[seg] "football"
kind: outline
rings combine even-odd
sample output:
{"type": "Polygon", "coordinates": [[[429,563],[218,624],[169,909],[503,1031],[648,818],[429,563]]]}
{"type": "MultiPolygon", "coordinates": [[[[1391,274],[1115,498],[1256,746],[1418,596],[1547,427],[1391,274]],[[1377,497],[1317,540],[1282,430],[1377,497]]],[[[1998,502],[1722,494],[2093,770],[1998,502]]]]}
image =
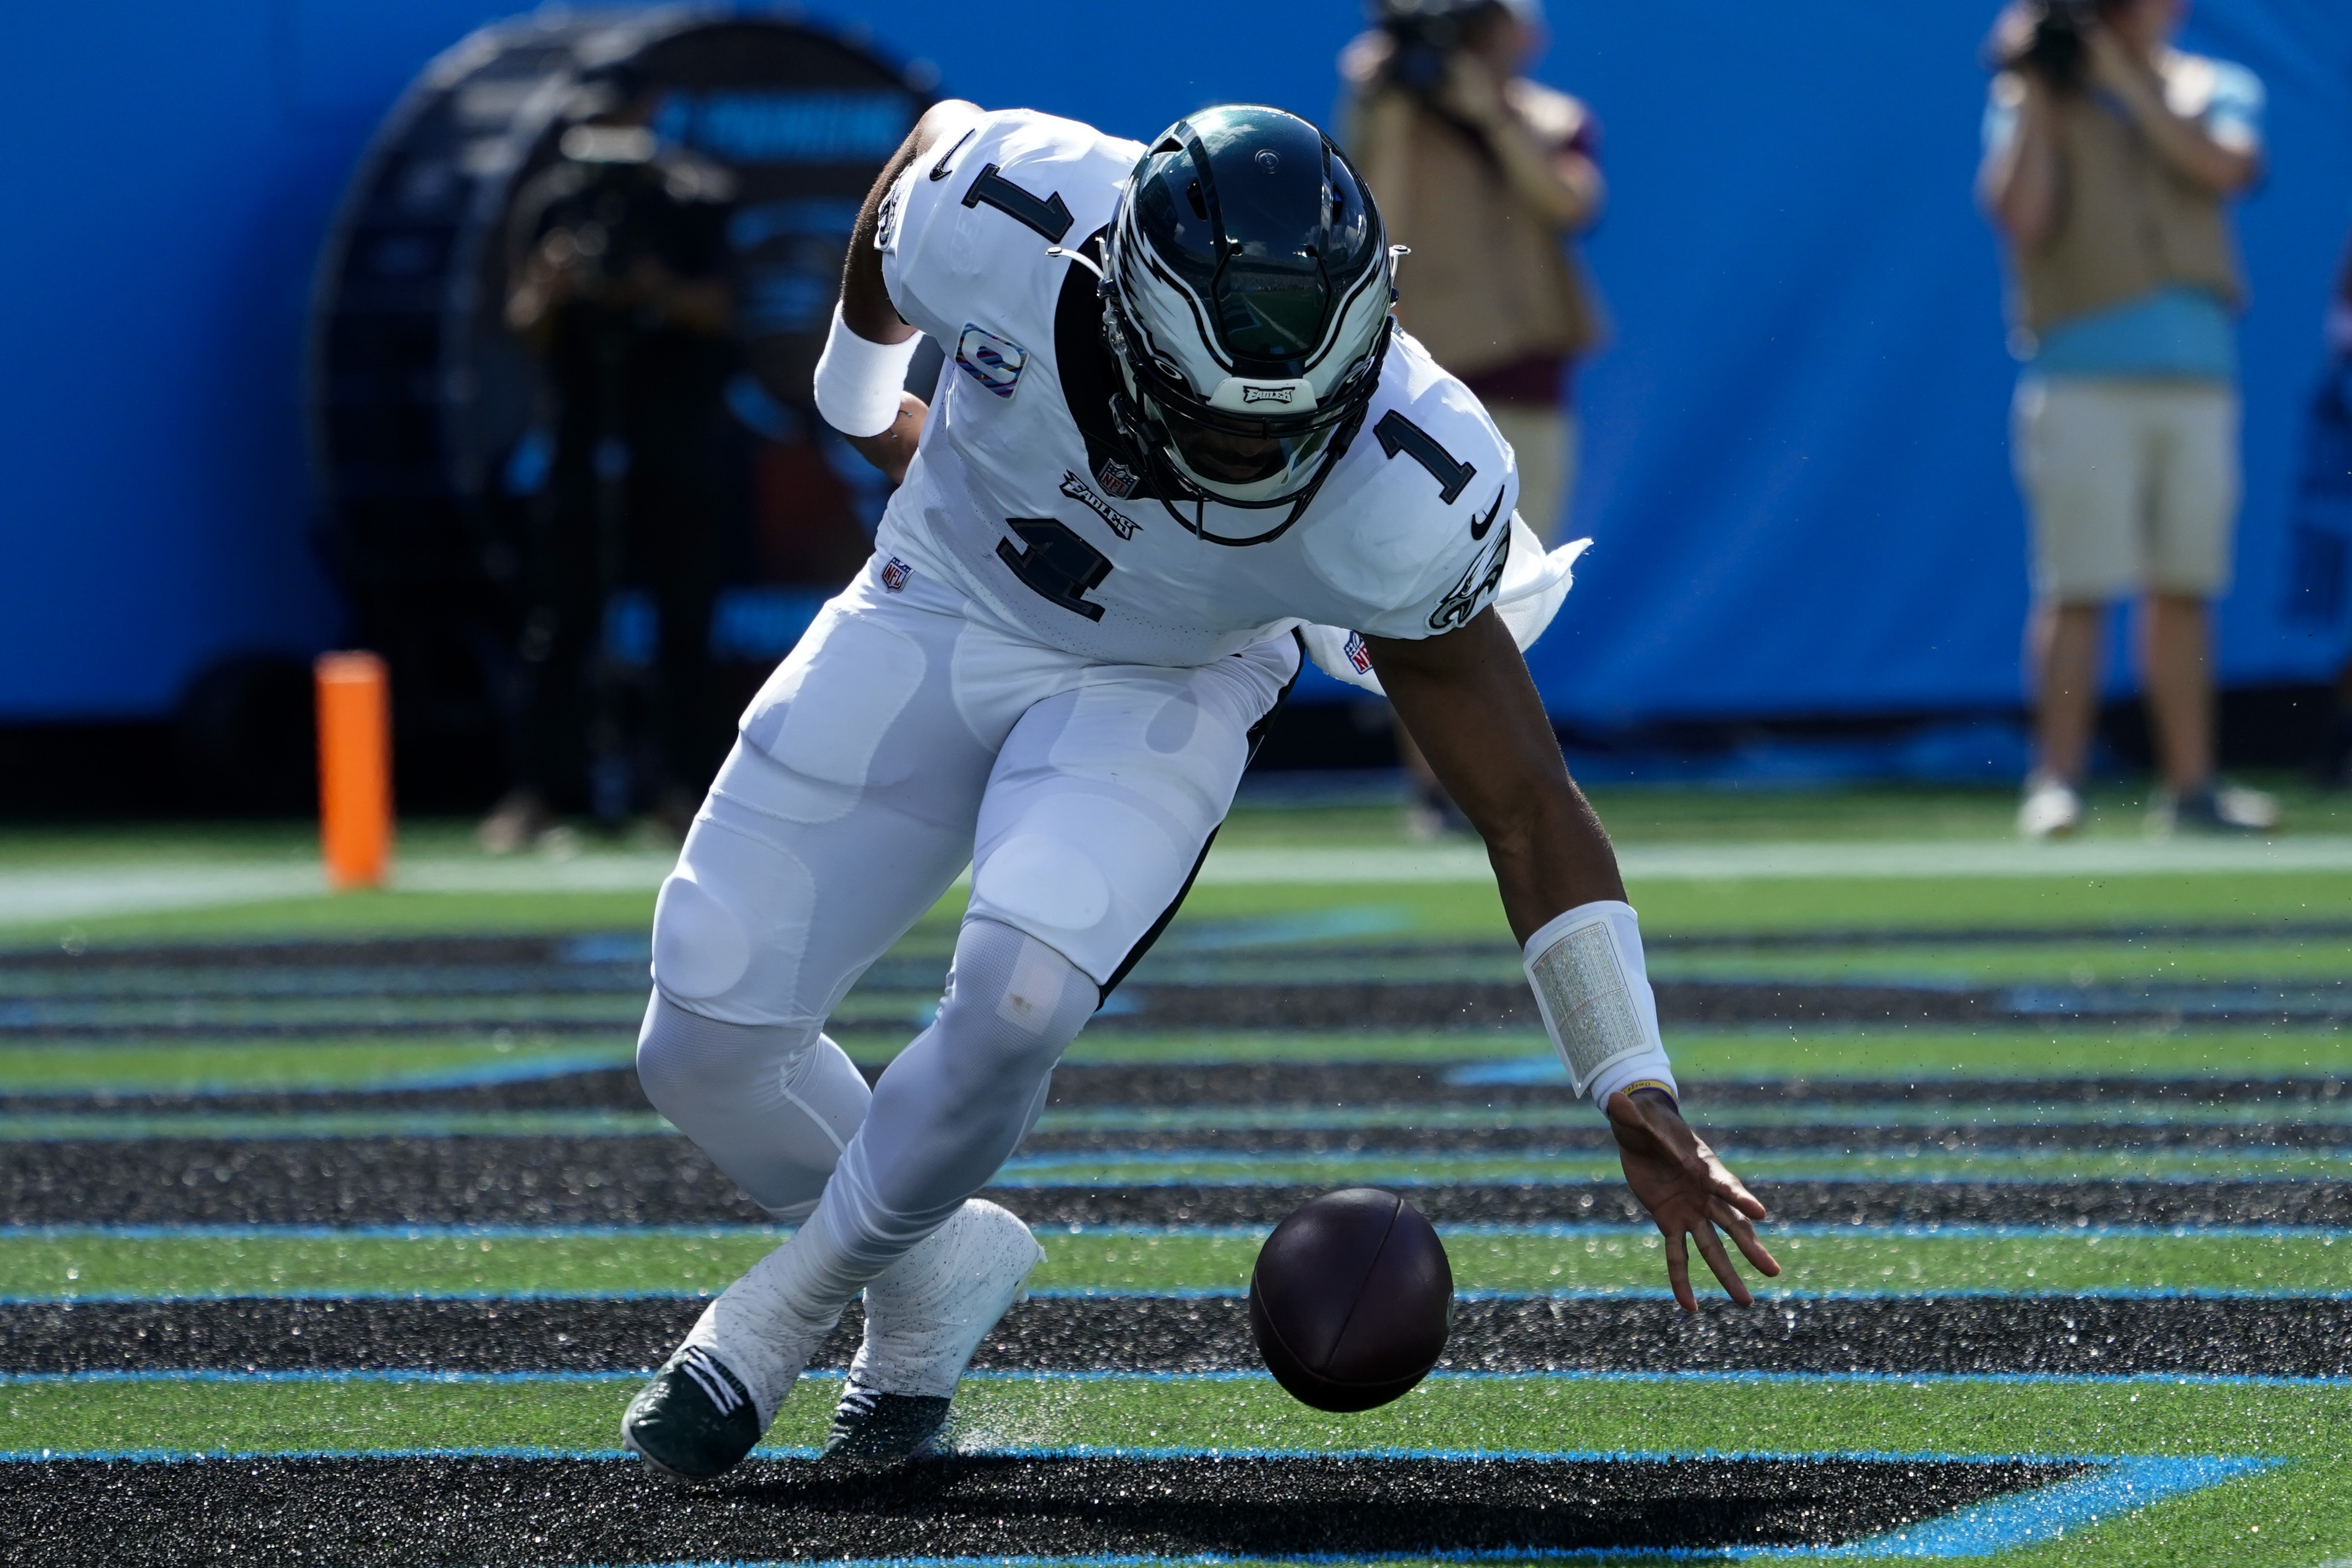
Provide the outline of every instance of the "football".
{"type": "Polygon", "coordinates": [[[1373,1188],[1349,1188],[1318,1197],[1297,1208],[1276,1227],[1262,1248],[1252,1275],[1248,1303],[1254,1337],[1268,1370],[1286,1390],[1308,1406],[1329,1412],[1366,1411],[1404,1395],[1433,1367],[1447,1343],[1454,1304],[1451,1266],[1434,1228],[1418,1210],[1395,1194],[1373,1188]]]}

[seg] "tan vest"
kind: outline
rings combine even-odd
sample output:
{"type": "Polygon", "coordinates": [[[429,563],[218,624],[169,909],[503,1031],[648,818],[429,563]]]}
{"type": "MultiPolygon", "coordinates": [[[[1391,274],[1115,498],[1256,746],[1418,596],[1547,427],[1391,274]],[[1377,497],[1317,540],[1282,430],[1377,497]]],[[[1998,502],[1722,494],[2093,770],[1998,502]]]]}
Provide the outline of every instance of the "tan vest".
{"type": "MultiPolygon", "coordinates": [[[[2057,100],[2061,184],[2056,225],[2042,246],[2015,256],[2015,315],[2020,325],[2037,335],[2055,325],[2173,285],[2193,285],[2212,290],[2234,308],[2242,305],[2245,290],[2221,198],[2176,172],[2118,109],[2079,93],[2057,100]]],[[[2163,63],[2167,99],[2178,113],[2200,111],[2211,67],[2195,57],[2171,53],[2163,63]]]]}
{"type": "MultiPolygon", "coordinates": [[[[1532,214],[1468,132],[1434,115],[1402,92],[1380,90],[1354,108],[1351,140],[1357,163],[1387,225],[1391,240],[1412,249],[1399,268],[1397,318],[1448,371],[1468,378],[1538,355],[1574,357],[1599,344],[1604,326],[1589,286],[1564,248],[1564,236],[1532,214]]],[[[1573,100],[1531,83],[1513,83],[1512,101],[1543,141],[1565,146],[1583,111],[1573,100]]]]}

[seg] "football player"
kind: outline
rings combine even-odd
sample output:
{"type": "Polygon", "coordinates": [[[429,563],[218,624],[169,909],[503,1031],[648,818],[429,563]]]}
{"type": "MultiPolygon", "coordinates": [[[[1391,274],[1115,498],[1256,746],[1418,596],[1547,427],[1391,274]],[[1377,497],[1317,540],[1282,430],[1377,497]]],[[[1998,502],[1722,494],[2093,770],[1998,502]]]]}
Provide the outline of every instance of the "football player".
{"type": "Polygon", "coordinates": [[[1737,1301],[1749,1300],[1717,1229],[1768,1275],[1779,1271],[1751,1227],[1765,1210],[1682,1121],[1632,911],[1601,826],[1573,784],[1520,653],[1559,605],[1575,546],[1547,559],[1516,512],[1513,455],[1475,399],[1391,321],[1395,261],[1370,193],[1315,126],[1270,108],[1210,109],[1141,146],[1063,119],[950,101],[929,110],[879,178],[859,218],[815,391],[820,413],[899,483],[867,570],[833,601],[755,698],[658,901],[639,1074],[650,1100],[794,1235],[715,1300],[624,1418],[626,1447],[676,1477],[715,1476],[748,1454],[847,1303],[863,1293],[865,1326],[825,1451],[880,1462],[921,1453],[940,1432],[962,1369],[1043,1254],[1016,1217],[976,1197],[1034,1122],[1062,1052],[1174,913],[1227,810],[1249,755],[1306,657],[1387,694],[1485,841],[1543,1016],[1576,1088],[1603,1107],[1633,1188],[1660,1226],[1675,1297],[1693,1311],[1686,1237],[1737,1301]],[[852,985],[971,864],[971,893],[938,1018],[868,1086],[823,1026],[852,985]],[[901,391],[919,333],[950,351],[929,403],[901,391]]]}

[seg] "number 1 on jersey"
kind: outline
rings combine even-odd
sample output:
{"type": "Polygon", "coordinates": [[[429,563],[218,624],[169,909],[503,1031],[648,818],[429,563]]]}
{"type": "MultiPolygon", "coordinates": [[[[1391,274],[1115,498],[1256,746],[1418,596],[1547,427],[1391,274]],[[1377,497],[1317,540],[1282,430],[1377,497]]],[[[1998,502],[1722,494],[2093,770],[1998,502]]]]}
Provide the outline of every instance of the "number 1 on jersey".
{"type": "Polygon", "coordinates": [[[1436,439],[1397,411],[1391,410],[1378,422],[1373,432],[1386,456],[1392,459],[1402,452],[1421,465],[1440,484],[1442,503],[1451,506],[1475,474],[1475,465],[1455,460],[1436,439]]]}
{"type": "Polygon", "coordinates": [[[1110,559],[1056,518],[1007,518],[1007,524],[1027,547],[1016,551],[1010,540],[999,540],[995,552],[1024,584],[1055,605],[1098,622],[1105,612],[1102,605],[1084,600],[1084,592],[1099,585],[1113,569],[1110,559]]]}

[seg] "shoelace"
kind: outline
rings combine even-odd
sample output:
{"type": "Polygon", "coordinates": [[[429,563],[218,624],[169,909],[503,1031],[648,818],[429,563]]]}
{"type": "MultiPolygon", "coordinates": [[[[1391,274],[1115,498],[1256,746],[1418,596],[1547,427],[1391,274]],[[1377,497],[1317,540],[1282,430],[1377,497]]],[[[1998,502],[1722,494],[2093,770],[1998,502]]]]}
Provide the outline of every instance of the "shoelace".
{"type": "Polygon", "coordinates": [[[691,1346],[681,1352],[677,1359],[677,1368],[694,1381],[722,1416],[731,1415],[743,1401],[736,1392],[725,1369],[700,1346],[691,1346]]]}
{"type": "Polygon", "coordinates": [[[852,1380],[845,1386],[836,1409],[835,1425],[853,1420],[862,1420],[872,1415],[883,1391],[852,1380]]]}

